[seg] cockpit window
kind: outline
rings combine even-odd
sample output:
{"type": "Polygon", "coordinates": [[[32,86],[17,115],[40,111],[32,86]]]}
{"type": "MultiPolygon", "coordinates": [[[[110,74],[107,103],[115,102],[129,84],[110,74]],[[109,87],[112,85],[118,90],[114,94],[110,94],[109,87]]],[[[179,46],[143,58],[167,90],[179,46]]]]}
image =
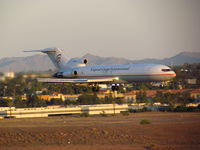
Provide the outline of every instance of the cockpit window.
{"type": "Polygon", "coordinates": [[[163,72],[167,72],[172,71],[171,69],[162,69],[163,72]]]}

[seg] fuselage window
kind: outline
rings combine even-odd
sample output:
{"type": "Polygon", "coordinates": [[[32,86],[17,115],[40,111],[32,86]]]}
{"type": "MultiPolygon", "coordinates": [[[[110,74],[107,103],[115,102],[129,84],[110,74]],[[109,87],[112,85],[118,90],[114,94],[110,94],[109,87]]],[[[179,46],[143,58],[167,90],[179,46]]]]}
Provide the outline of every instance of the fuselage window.
{"type": "Polygon", "coordinates": [[[167,72],[172,71],[171,69],[162,69],[163,72],[167,72]]]}

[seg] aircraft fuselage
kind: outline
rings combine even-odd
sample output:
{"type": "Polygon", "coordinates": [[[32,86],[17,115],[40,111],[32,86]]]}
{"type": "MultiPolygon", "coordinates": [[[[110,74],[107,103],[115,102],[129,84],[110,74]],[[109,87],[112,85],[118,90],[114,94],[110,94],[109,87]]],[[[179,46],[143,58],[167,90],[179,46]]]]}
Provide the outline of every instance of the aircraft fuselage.
{"type": "Polygon", "coordinates": [[[116,77],[120,79],[118,80],[122,80],[128,82],[137,82],[141,81],[148,82],[153,82],[170,80],[176,76],[175,72],[171,70],[168,66],[156,64],[122,64],[120,65],[101,65],[89,66],[73,68],[66,70],[68,71],[62,70],[64,71],[60,72],[61,76],[59,77],[68,78],[86,78],[84,79],[91,78],[99,78],[116,77]]]}

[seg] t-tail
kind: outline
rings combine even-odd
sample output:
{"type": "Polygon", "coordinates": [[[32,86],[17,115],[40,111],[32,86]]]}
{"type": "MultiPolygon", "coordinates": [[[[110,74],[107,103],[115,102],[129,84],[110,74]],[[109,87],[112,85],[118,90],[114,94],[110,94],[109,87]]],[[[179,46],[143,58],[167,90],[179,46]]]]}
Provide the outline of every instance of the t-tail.
{"type": "Polygon", "coordinates": [[[57,68],[60,70],[64,70],[62,69],[66,68],[67,60],[65,56],[64,55],[62,50],[58,48],[48,48],[40,50],[36,50],[24,51],[25,52],[39,52],[46,53],[49,57],[53,63],[56,67],[57,68]]]}

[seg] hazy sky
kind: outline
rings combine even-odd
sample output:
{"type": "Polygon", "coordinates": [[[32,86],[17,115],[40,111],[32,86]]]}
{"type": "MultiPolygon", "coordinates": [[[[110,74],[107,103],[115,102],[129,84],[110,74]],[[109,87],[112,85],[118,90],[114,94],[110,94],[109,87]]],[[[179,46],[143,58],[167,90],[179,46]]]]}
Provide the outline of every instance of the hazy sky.
{"type": "Polygon", "coordinates": [[[23,53],[22,50],[40,49],[50,47],[55,47],[64,48],[65,52],[69,58],[74,57],[80,57],[87,53],[106,57],[109,56],[124,57],[130,59],[153,58],[163,58],[172,56],[183,51],[200,51],[200,0],[0,0],[0,58],[7,57],[33,55],[23,53]]]}

